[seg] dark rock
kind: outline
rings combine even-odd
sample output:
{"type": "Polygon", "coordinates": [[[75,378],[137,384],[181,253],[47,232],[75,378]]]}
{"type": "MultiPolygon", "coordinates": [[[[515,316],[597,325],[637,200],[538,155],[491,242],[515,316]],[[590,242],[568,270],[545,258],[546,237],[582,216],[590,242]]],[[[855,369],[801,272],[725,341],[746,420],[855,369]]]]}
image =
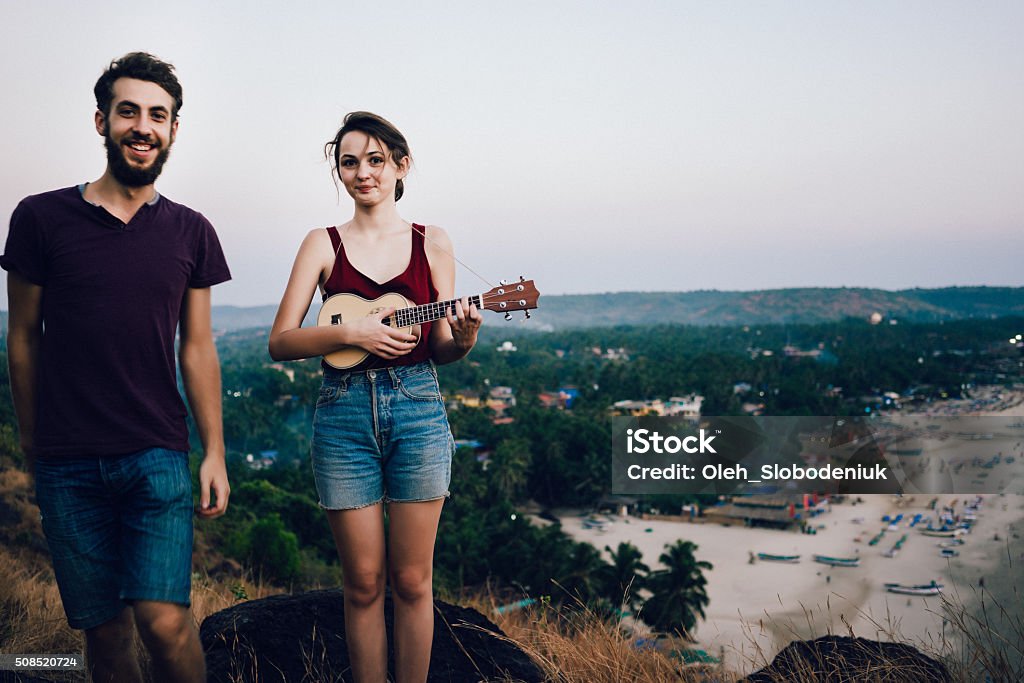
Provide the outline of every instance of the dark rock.
{"type": "Polygon", "coordinates": [[[913,647],[902,643],[881,642],[860,638],[825,636],[812,641],[797,641],[790,644],[777,655],[770,665],[750,675],[738,683],[774,683],[793,680],[810,680],[836,683],[862,680],[916,683],[948,683],[952,680],[945,666],[940,662],[922,653],[913,647]]]}
{"type": "Polygon", "coordinates": [[[52,679],[46,678],[41,678],[34,676],[29,673],[25,673],[18,671],[0,671],[0,683],[59,683],[52,679]]]}
{"type": "MultiPolygon", "coordinates": [[[[264,683],[311,681],[351,681],[345,636],[343,596],[340,588],[271,597],[245,602],[211,615],[202,622],[200,633],[206,655],[209,683],[257,681],[264,683]]],[[[499,628],[476,611],[436,601],[434,635],[428,682],[518,681],[539,683],[545,679],[542,672],[522,650],[507,641],[499,628]]],[[[393,672],[393,615],[389,595],[385,603],[385,617],[389,641],[389,669],[393,672]]]]}

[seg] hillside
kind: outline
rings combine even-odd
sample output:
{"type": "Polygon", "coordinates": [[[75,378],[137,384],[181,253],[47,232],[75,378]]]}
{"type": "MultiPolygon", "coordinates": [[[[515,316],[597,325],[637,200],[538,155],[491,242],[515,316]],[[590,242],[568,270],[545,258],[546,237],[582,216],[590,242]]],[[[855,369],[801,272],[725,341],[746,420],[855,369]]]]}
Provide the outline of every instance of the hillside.
{"type": "MultiPolygon", "coordinates": [[[[906,322],[931,322],[1024,315],[1024,287],[990,287],[980,286],[933,289],[911,289],[895,291],[863,288],[800,288],[741,292],[710,290],[687,292],[626,292],[572,295],[543,295],[527,329],[544,331],[578,328],[652,324],[731,325],[819,323],[851,317],[866,319],[876,312],[906,322]]],[[[213,306],[213,327],[223,331],[272,326],[276,305],[246,306],[213,306]]],[[[6,334],[7,312],[0,310],[0,337],[6,334]]],[[[307,326],[314,322],[319,305],[314,304],[306,320],[307,326]]],[[[521,314],[514,314],[514,320],[522,320],[521,314]]]]}
{"type": "MultiPolygon", "coordinates": [[[[808,288],[737,292],[715,291],[675,292],[627,292],[577,295],[542,296],[539,309],[534,312],[529,328],[544,330],[620,325],[679,324],[702,325],[739,325],[785,323],[817,323],[850,317],[867,318],[877,311],[886,317],[909,322],[922,322],[1024,315],[1024,288],[994,287],[956,287],[940,289],[915,289],[896,291],[856,288],[808,288]]],[[[257,326],[271,326],[275,312],[274,306],[245,307],[218,307],[214,307],[214,323],[220,329],[229,330],[257,326]]],[[[514,314],[514,320],[522,320],[521,314],[514,314]]]]}

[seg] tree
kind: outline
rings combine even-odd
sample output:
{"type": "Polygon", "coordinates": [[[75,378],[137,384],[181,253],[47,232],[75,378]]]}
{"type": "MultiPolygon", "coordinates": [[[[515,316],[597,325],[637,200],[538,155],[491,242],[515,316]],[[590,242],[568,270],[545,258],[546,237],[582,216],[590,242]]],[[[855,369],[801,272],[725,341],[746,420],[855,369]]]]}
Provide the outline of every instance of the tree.
{"type": "Polygon", "coordinates": [[[665,546],[666,550],[658,559],[666,568],[650,574],[648,585],[653,594],[645,603],[641,615],[644,621],[657,630],[664,632],[677,632],[688,638],[695,629],[698,618],[705,618],[704,608],[709,604],[703,570],[709,570],[713,568],[709,562],[696,560],[694,553],[698,546],[690,541],[677,540],[675,544],[665,546]]]}
{"type": "Polygon", "coordinates": [[[517,501],[527,480],[527,474],[531,461],[530,445],[527,440],[519,437],[514,437],[500,442],[494,452],[488,471],[490,480],[500,498],[513,502],[517,501]]]}
{"type": "Polygon", "coordinates": [[[274,512],[256,522],[249,528],[244,537],[246,554],[253,567],[263,572],[272,579],[287,583],[294,581],[298,575],[300,558],[296,534],[287,530],[278,514],[274,512]]]}
{"type": "Polygon", "coordinates": [[[610,553],[612,562],[607,565],[602,573],[602,594],[614,605],[621,605],[623,609],[634,610],[639,599],[637,592],[645,587],[649,567],[642,562],[642,554],[636,546],[627,542],[621,542],[615,551],[609,546],[605,546],[605,550],[610,553]]]}
{"type": "Polygon", "coordinates": [[[602,596],[601,585],[601,576],[607,572],[607,563],[603,561],[598,550],[588,543],[574,543],[570,552],[568,572],[559,579],[558,583],[570,599],[576,598],[585,603],[598,599],[602,596]]]}

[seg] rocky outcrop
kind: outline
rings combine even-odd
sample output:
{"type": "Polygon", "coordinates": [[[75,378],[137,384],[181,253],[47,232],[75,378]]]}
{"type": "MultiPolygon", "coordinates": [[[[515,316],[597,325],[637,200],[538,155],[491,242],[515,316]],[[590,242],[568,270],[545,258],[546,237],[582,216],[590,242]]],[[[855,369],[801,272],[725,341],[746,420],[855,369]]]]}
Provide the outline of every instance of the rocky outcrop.
{"type": "Polygon", "coordinates": [[[915,683],[948,683],[952,680],[945,666],[940,662],[905,644],[873,641],[868,639],[833,636],[827,636],[810,641],[798,641],[791,643],[776,656],[770,665],[744,679],[739,683],[776,683],[780,681],[814,681],[842,683],[862,680],[915,683]]]}
{"type": "MultiPolygon", "coordinates": [[[[334,589],[278,596],[245,602],[209,616],[201,625],[201,638],[206,655],[209,682],[259,681],[265,683],[309,681],[351,681],[345,637],[342,590],[334,589]]],[[[543,674],[524,652],[506,640],[498,627],[476,611],[437,601],[435,605],[435,625],[428,682],[508,680],[541,683],[543,674]]],[[[389,668],[393,669],[393,625],[391,601],[389,596],[384,607],[389,638],[389,668]]]]}

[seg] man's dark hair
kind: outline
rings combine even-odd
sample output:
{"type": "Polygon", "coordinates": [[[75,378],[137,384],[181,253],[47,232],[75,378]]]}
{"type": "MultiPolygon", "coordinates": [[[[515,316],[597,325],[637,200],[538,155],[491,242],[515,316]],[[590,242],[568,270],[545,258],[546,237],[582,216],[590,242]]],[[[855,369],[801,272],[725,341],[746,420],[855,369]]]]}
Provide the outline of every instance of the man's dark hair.
{"type": "Polygon", "coordinates": [[[109,108],[114,96],[113,87],[116,80],[120,78],[132,78],[155,83],[165,90],[174,100],[175,104],[170,119],[175,120],[183,103],[182,88],[175,74],[173,65],[163,61],[148,53],[142,52],[132,52],[112,62],[99,78],[94,88],[97,109],[105,115],[109,115],[109,108]]]}

